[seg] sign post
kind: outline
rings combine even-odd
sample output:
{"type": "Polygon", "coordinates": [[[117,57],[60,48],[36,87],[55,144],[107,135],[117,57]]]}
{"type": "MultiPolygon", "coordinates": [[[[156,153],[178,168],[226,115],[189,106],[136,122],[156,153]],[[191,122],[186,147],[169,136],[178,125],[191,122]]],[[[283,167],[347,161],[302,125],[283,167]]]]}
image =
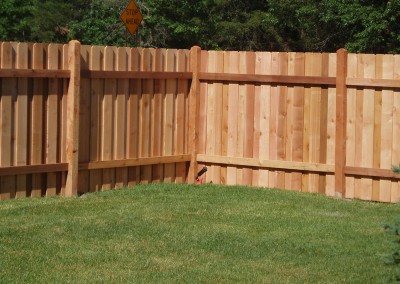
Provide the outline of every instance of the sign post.
{"type": "Polygon", "coordinates": [[[128,32],[132,35],[135,33],[143,19],[143,17],[137,5],[134,0],[131,0],[121,14],[120,17],[122,21],[125,25],[128,32]]]}

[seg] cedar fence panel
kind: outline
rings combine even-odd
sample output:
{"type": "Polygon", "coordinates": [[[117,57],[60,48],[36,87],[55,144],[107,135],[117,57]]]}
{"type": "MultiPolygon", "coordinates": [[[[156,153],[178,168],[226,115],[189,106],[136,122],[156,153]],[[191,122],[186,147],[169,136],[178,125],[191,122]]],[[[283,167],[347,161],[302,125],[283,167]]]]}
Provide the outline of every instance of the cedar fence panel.
{"type": "Polygon", "coordinates": [[[151,182],[194,182],[195,173],[204,166],[209,166],[203,181],[221,184],[272,187],[344,197],[385,202],[400,201],[400,176],[391,172],[391,166],[400,164],[400,55],[349,54],[342,50],[335,53],[254,52],[187,50],[86,46],[74,41],[67,45],[1,42],[0,48],[0,199],[30,196],[72,195],[151,182]]]}

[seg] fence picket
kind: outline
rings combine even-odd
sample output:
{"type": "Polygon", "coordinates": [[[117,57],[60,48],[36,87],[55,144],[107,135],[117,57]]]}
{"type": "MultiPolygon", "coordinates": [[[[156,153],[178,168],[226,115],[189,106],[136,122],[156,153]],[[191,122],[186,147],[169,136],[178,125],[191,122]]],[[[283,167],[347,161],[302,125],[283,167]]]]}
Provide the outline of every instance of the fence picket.
{"type": "MultiPolygon", "coordinates": [[[[243,106],[245,112],[244,117],[245,122],[244,125],[244,133],[243,156],[246,158],[253,158],[254,140],[254,124],[255,92],[255,88],[254,84],[245,84],[244,88],[245,96],[245,103],[243,106]]],[[[255,52],[247,52],[244,54],[246,63],[245,70],[246,74],[255,74],[255,52]]],[[[243,168],[243,185],[251,186],[253,183],[253,170],[250,168],[243,168]]]]}
{"type": "MultiPolygon", "coordinates": [[[[53,164],[57,162],[58,132],[58,117],[59,93],[58,95],[59,87],[58,85],[59,81],[58,79],[48,79],[48,93],[46,109],[46,158],[45,163],[53,164]]],[[[55,70],[59,69],[59,45],[50,44],[48,47],[47,68],[50,70],[55,70]]],[[[46,196],[53,196],[57,194],[57,173],[47,173],[47,179],[46,196]]]]}
{"type": "MultiPolygon", "coordinates": [[[[43,163],[43,114],[44,110],[43,108],[44,104],[43,97],[43,89],[44,79],[38,78],[33,80],[33,92],[31,104],[31,136],[30,140],[31,142],[30,153],[31,157],[30,160],[30,164],[35,165],[43,163]]],[[[44,45],[39,43],[33,44],[33,61],[32,65],[33,69],[44,69],[44,64],[43,60],[44,56],[44,45]]],[[[32,182],[31,197],[40,197],[42,194],[42,182],[43,174],[32,174],[32,182]]]]}
{"type": "MultiPolygon", "coordinates": [[[[151,144],[151,151],[152,156],[162,156],[163,118],[163,102],[165,95],[165,80],[156,80],[154,83],[154,95],[152,105],[152,112],[151,137],[152,135],[151,144]]],[[[154,71],[158,72],[162,72],[164,67],[165,55],[165,49],[156,49],[153,60],[153,67],[154,71]]],[[[163,181],[164,172],[164,168],[162,164],[160,165],[153,165],[152,170],[152,182],[159,182],[163,181]]]]}
{"type": "MultiPolygon", "coordinates": [[[[91,81],[90,102],[91,100],[90,117],[91,124],[90,131],[90,154],[89,152],[90,161],[101,161],[101,132],[102,110],[101,105],[103,90],[104,92],[102,79],[93,78],[91,81]]],[[[92,46],[90,53],[90,63],[89,70],[101,70],[102,62],[101,60],[104,49],[98,46],[92,46]]],[[[102,170],[91,170],[89,174],[89,191],[93,192],[101,190],[102,186],[102,170]]]]}
{"type": "MultiPolygon", "coordinates": [[[[129,88],[129,83],[128,79],[117,79],[117,92],[115,104],[114,119],[114,127],[115,131],[114,136],[114,159],[118,160],[126,158],[126,124],[127,116],[126,114],[127,96],[129,88]]],[[[127,71],[128,49],[123,47],[119,47],[117,51],[117,65],[116,67],[117,71],[127,71]]],[[[121,188],[127,185],[128,175],[128,168],[117,168],[116,171],[116,179],[115,188],[121,188]]]]}
{"type": "MultiPolygon", "coordinates": [[[[174,126],[175,130],[174,135],[174,155],[184,154],[185,150],[185,138],[187,134],[186,124],[185,119],[185,114],[186,104],[188,97],[188,81],[184,79],[179,79],[177,83],[177,94],[175,104],[175,121],[174,126]]],[[[187,56],[183,50],[178,50],[176,56],[176,71],[183,72],[187,70],[187,56]]],[[[176,182],[181,183],[186,182],[186,163],[176,163],[176,182]]]]}
{"type": "MultiPolygon", "coordinates": [[[[327,91],[327,120],[326,138],[326,158],[325,162],[328,164],[335,165],[335,151],[332,150],[335,149],[336,132],[335,134],[336,128],[336,88],[329,87],[327,91]]],[[[335,196],[335,180],[334,175],[326,175],[326,185],[325,194],[329,196],[335,196]]],[[[336,72],[337,58],[336,54],[330,53],[329,58],[328,72],[326,75],[330,77],[336,77],[336,72]]]]}
{"type": "MultiPolygon", "coordinates": [[[[304,87],[300,86],[294,86],[293,111],[293,140],[292,157],[293,161],[299,162],[303,161],[303,139],[304,117],[304,87]]],[[[305,73],[305,57],[304,53],[295,53],[295,59],[294,76],[303,76],[305,73]]],[[[297,172],[292,174],[292,187],[294,190],[301,191],[302,189],[302,173],[297,172]]]]}
{"type": "MultiPolygon", "coordinates": [[[[15,92],[16,80],[12,78],[2,79],[1,89],[2,87],[2,94],[0,100],[0,150],[0,165],[5,167],[13,165],[13,159],[12,155],[13,149],[13,136],[12,121],[14,113],[13,102],[16,96],[15,92]]],[[[15,176],[2,176],[0,182],[0,200],[12,198],[15,196],[15,176]]],[[[13,46],[9,43],[3,42],[1,51],[2,55],[1,66],[2,69],[9,69],[14,68],[13,63],[13,46]]]]}
{"type": "MultiPolygon", "coordinates": [[[[163,130],[164,136],[163,155],[173,155],[174,131],[173,127],[174,125],[174,121],[175,107],[174,103],[176,95],[176,80],[172,79],[168,79],[166,82],[166,93],[164,101],[164,125],[163,130]]],[[[167,72],[171,72],[175,71],[176,54],[176,50],[172,49],[168,49],[166,52],[166,65],[165,69],[167,72]]],[[[175,164],[165,164],[164,169],[164,182],[175,182],[175,164]]]]}
{"type": "MultiPolygon", "coordinates": [[[[229,109],[228,114],[228,131],[227,154],[230,157],[235,157],[237,152],[238,126],[238,118],[237,114],[240,107],[238,102],[239,90],[239,85],[235,82],[230,82],[228,88],[228,105],[229,109]]],[[[237,74],[239,73],[239,52],[231,51],[228,54],[228,58],[223,58],[229,60],[229,67],[228,73],[237,74]]],[[[237,177],[236,168],[228,165],[227,170],[227,185],[235,185],[237,177]]]]}
{"type": "MultiPolygon", "coordinates": [[[[380,154],[380,159],[379,168],[391,169],[392,165],[392,143],[398,143],[393,138],[393,117],[394,95],[394,90],[384,89],[381,92],[381,117],[379,122],[380,128],[379,136],[380,140],[380,149],[375,150],[380,154]]],[[[394,74],[394,55],[383,55],[381,65],[382,79],[392,79],[394,74]]],[[[390,202],[391,198],[391,186],[392,182],[389,180],[378,181],[379,190],[378,201],[385,202],[390,202]]],[[[377,111],[375,109],[375,115],[377,115],[377,111]]]]}
{"type": "MultiPolygon", "coordinates": [[[[400,144],[397,137],[400,137],[400,90],[396,89],[394,92],[393,113],[393,133],[392,138],[393,136],[392,151],[392,165],[396,165],[400,166],[400,144]]],[[[392,182],[391,191],[391,202],[396,202],[400,201],[400,180],[392,182]]],[[[393,79],[400,80],[400,55],[394,55],[394,70],[393,79]]]]}
{"type": "MultiPolygon", "coordinates": [[[[16,121],[16,136],[15,134],[16,142],[15,157],[16,161],[15,165],[20,166],[27,164],[28,128],[28,82],[28,78],[18,78],[18,91],[17,95],[15,111],[16,113],[15,117],[16,121]]],[[[18,43],[17,54],[16,52],[17,69],[28,69],[28,45],[25,43],[18,43]]],[[[27,193],[27,175],[18,175],[16,179],[16,197],[26,197],[27,193]]]]}
{"type": "MultiPolygon", "coordinates": [[[[356,166],[356,154],[358,151],[357,143],[356,143],[358,120],[358,112],[357,103],[359,96],[359,91],[354,88],[348,88],[347,93],[347,131],[346,136],[347,136],[346,159],[346,166],[356,166]]],[[[357,76],[358,56],[355,54],[348,54],[347,78],[356,78],[357,76]]],[[[355,178],[351,176],[352,177],[346,177],[346,198],[354,198],[355,194],[355,178]]]]}
{"type": "MultiPolygon", "coordinates": [[[[264,84],[259,85],[255,87],[255,93],[256,97],[255,108],[259,110],[255,112],[259,115],[254,118],[258,120],[259,130],[259,140],[255,139],[254,142],[259,144],[258,156],[260,160],[269,160],[269,145],[270,141],[269,134],[270,136],[269,126],[271,106],[271,86],[264,84]]],[[[271,53],[267,52],[257,52],[256,57],[255,74],[271,74],[271,53]]],[[[264,187],[268,187],[269,183],[268,179],[269,175],[268,170],[264,169],[260,169],[258,172],[258,186],[264,187]]]]}
{"type": "MultiPolygon", "coordinates": [[[[113,159],[113,138],[114,132],[113,113],[114,105],[116,94],[116,79],[109,78],[104,80],[104,94],[102,104],[102,161],[108,161],[113,159]]],[[[106,71],[110,71],[114,70],[115,64],[115,48],[108,46],[104,48],[104,64],[103,69],[106,71]]],[[[115,181],[115,169],[103,169],[103,179],[102,190],[108,190],[114,187],[115,181]]]]}
{"type": "MultiPolygon", "coordinates": [[[[363,103],[362,142],[362,167],[373,167],[373,162],[374,122],[374,107],[375,91],[372,89],[364,89],[363,103]]],[[[363,59],[362,61],[364,73],[364,78],[373,78],[375,75],[375,55],[362,55],[363,59]]],[[[360,198],[364,200],[372,200],[372,179],[362,178],[361,183],[361,194],[360,198]]]]}
{"type": "MultiPolygon", "coordinates": [[[[128,129],[127,152],[128,158],[139,158],[139,107],[142,84],[140,79],[131,79],[129,85],[128,111],[127,109],[128,120],[127,125],[128,129]]],[[[130,51],[129,71],[139,71],[141,59],[142,49],[136,48],[132,48],[130,51]]],[[[128,186],[132,186],[140,182],[140,167],[128,167],[128,186]]]]}

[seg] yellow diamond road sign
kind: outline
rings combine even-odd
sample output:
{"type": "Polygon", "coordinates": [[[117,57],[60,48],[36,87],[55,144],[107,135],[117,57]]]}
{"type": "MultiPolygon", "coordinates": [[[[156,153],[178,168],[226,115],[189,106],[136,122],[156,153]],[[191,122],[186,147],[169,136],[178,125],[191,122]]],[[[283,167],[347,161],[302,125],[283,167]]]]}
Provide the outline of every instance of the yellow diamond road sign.
{"type": "Polygon", "coordinates": [[[143,19],[143,17],[135,1],[131,0],[125,9],[120,16],[121,20],[123,21],[127,29],[130,33],[130,34],[134,34],[143,19]]]}

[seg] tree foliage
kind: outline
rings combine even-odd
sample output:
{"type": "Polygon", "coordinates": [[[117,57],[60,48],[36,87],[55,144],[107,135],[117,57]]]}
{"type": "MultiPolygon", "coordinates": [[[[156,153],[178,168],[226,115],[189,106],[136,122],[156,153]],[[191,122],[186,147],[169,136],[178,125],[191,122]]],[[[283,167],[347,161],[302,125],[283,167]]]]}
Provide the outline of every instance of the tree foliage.
{"type": "MultiPolygon", "coordinates": [[[[137,35],[128,38],[128,44],[149,47],[189,48],[195,44],[207,49],[295,51],[305,51],[332,52],[344,46],[351,52],[378,53],[400,53],[400,0],[379,1],[375,0],[270,0],[254,1],[232,0],[136,0],[142,12],[144,19],[137,35]]],[[[118,17],[129,1],[125,0],[112,1],[108,0],[72,0],[68,1],[54,0],[41,1],[37,0],[2,0],[0,4],[0,40],[47,42],[66,42],[71,39],[77,39],[86,44],[109,45],[125,45],[125,27],[118,17]]]]}

